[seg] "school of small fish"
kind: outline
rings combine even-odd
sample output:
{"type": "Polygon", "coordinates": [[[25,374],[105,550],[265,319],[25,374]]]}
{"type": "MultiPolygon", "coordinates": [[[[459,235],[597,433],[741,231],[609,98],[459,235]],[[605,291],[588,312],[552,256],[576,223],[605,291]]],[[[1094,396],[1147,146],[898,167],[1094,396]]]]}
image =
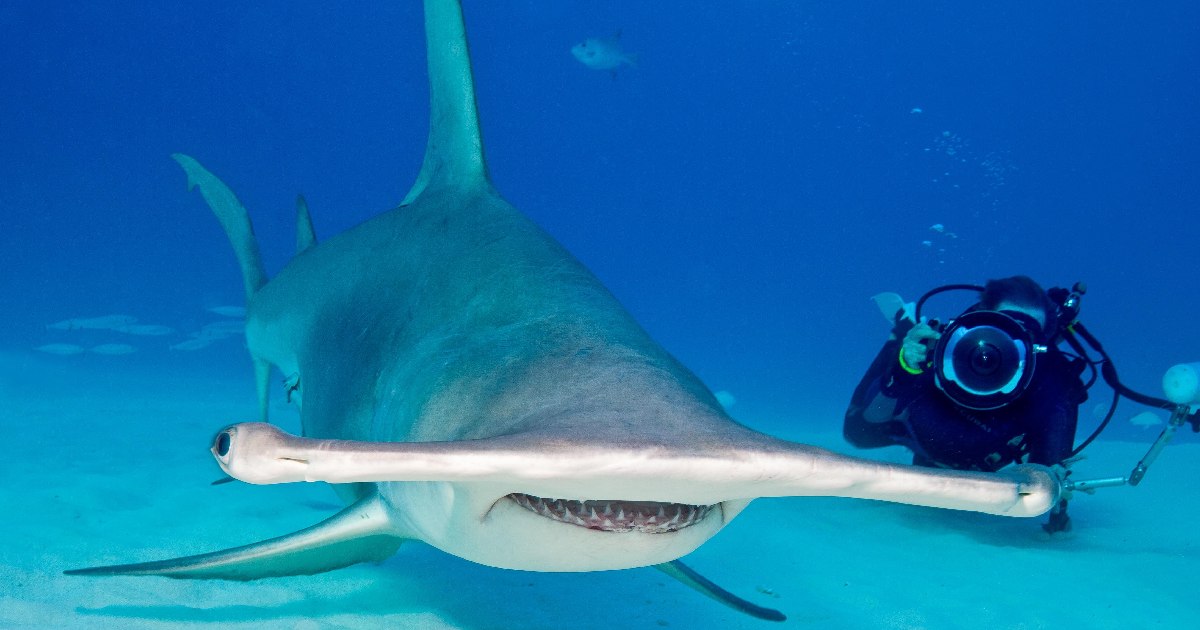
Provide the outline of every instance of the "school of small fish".
{"type": "MultiPolygon", "coordinates": [[[[142,337],[158,337],[177,336],[179,331],[167,325],[140,323],[136,317],[120,314],[66,319],[47,325],[47,330],[77,333],[83,331],[114,333],[142,337]]],[[[206,311],[223,318],[205,324],[198,330],[186,334],[186,338],[166,346],[171,350],[184,351],[196,351],[222,340],[239,336],[244,332],[245,308],[238,306],[213,306],[206,311]]],[[[130,355],[139,349],[129,343],[109,342],[87,347],[75,343],[56,342],[37,346],[35,350],[47,354],[66,357],[87,354],[110,356],[130,355]]]]}

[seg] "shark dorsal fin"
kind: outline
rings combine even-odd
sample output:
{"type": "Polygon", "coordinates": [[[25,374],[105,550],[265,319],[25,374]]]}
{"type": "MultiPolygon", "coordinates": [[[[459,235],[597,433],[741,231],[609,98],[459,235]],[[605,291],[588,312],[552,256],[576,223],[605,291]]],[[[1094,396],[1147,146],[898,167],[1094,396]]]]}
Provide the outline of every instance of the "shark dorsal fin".
{"type": "Polygon", "coordinates": [[[424,160],[416,181],[401,205],[410,203],[429,187],[447,185],[468,189],[489,184],[481,137],[469,53],[461,7],[457,0],[425,0],[425,14],[430,100],[430,130],[424,160]]]}

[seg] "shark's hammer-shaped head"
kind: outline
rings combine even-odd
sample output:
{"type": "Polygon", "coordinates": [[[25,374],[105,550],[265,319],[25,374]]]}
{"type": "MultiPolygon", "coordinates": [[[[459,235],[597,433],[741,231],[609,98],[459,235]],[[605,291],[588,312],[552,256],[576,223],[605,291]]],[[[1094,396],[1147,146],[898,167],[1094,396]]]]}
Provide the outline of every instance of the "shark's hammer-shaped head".
{"type": "MultiPolygon", "coordinates": [[[[1040,467],[1019,468],[1003,475],[920,470],[850,458],[815,447],[773,439],[735,423],[704,397],[668,387],[623,400],[601,394],[574,400],[569,410],[550,401],[530,408],[540,410],[500,424],[507,429],[493,435],[451,441],[369,442],[299,438],[266,424],[238,424],[219,432],[212,451],[226,472],[251,484],[299,481],[370,482],[389,506],[397,534],[422,540],[461,557],[496,567],[546,571],[583,571],[627,568],[669,562],[702,545],[756,497],[830,495],[881,499],[1010,515],[1031,515],[1045,511],[1057,498],[1057,482],[1040,467]]],[[[499,401],[490,408],[502,416],[506,405],[499,401]]]]}
{"type": "Polygon", "coordinates": [[[654,449],[582,451],[577,444],[546,444],[540,452],[527,452],[502,439],[479,445],[468,443],[354,443],[298,438],[267,424],[249,423],[229,427],[217,434],[212,453],[229,475],[251,483],[276,483],[306,480],[371,481],[386,504],[396,507],[391,516],[398,533],[425,541],[452,554],[491,566],[538,571],[581,571],[628,568],[669,562],[697,548],[723,527],[749,501],[699,496],[693,490],[673,501],[672,487],[684,481],[675,474],[646,475],[646,469],[665,472],[666,466],[644,466],[660,453],[654,449]]]}
{"type": "MultiPolygon", "coordinates": [[[[491,566],[542,571],[577,571],[628,568],[670,562],[702,545],[744,508],[757,489],[728,485],[728,472],[739,451],[761,452],[756,445],[766,438],[733,423],[705,390],[693,395],[660,370],[643,368],[586,376],[547,365],[545,370],[519,370],[523,376],[481,407],[490,415],[486,422],[459,422],[438,417],[454,413],[454,406],[431,400],[417,426],[456,424],[461,440],[374,442],[302,439],[263,423],[236,424],[219,432],[212,445],[213,456],[229,475],[254,484],[302,481],[369,482],[391,507],[397,534],[420,539],[453,554],[491,566]]],[[[465,393],[450,387],[460,408],[465,393]]]]}

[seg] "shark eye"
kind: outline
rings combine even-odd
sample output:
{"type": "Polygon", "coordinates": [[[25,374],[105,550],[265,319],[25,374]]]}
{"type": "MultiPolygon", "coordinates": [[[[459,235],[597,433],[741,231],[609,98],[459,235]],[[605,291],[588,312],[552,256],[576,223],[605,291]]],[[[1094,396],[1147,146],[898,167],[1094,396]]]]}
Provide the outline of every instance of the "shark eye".
{"type": "Polygon", "coordinates": [[[215,439],[213,449],[216,454],[221,457],[225,457],[229,452],[232,438],[230,429],[219,433],[215,439]]]}

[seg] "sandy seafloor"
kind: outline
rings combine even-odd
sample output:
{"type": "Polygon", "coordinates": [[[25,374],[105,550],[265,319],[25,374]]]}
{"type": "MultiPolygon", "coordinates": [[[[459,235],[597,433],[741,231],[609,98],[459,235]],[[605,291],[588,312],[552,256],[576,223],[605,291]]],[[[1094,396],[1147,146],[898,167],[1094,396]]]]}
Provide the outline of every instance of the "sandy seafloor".
{"type": "MultiPolygon", "coordinates": [[[[246,419],[253,406],[248,383],[128,370],[120,357],[54,357],[0,353],[0,406],[6,438],[1,466],[0,627],[7,628],[603,628],[780,628],[726,609],[651,569],[585,574],[544,574],[498,570],[469,563],[421,544],[408,544],[382,565],[361,565],[322,575],[241,583],[144,578],[64,577],[64,569],[108,563],[149,560],[213,550],[283,534],[319,521],[339,507],[329,488],[319,484],[209,486],[220,472],[206,450],[212,434],[226,422],[246,419]]],[[[1200,551],[1195,541],[1200,513],[1195,487],[1200,475],[1200,449],[1194,443],[1170,446],[1140,487],[1112,489],[1073,501],[1074,532],[1049,539],[1033,521],[834,498],[759,499],[713,540],[686,558],[693,567],[739,595],[787,613],[787,626],[826,628],[1191,628],[1200,609],[1200,551]]],[[[1145,450],[1146,443],[1100,441],[1076,469],[1080,478],[1124,474],[1145,450]]],[[[847,450],[836,434],[809,435],[788,431],[788,419],[741,418],[748,424],[784,437],[847,450]]],[[[796,410],[808,423],[825,414],[831,427],[838,427],[841,401],[827,401],[826,410],[796,410]]],[[[902,450],[870,451],[883,460],[902,461],[902,450]]]]}

